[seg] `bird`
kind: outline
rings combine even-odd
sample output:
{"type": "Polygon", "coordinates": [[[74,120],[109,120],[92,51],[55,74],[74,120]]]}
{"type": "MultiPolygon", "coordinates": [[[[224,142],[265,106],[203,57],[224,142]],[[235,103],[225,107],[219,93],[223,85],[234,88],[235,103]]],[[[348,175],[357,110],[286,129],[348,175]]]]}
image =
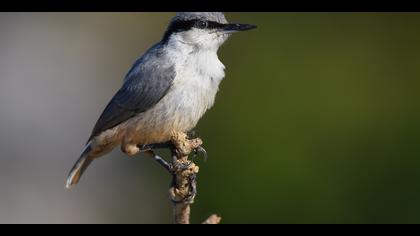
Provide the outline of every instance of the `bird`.
{"type": "Polygon", "coordinates": [[[193,130],[206,111],[214,105],[216,95],[219,89],[219,85],[225,76],[225,67],[218,57],[217,53],[219,48],[233,33],[254,29],[256,25],[228,23],[225,16],[222,12],[178,12],[171,20],[161,40],[145,52],[143,56],[136,60],[124,78],[122,86],[112,98],[100,116],[79,158],[68,175],[66,182],[66,188],[70,188],[78,183],[82,175],[92,161],[105,155],[118,146],[120,146],[122,152],[129,156],[133,156],[143,151],[142,147],[149,145],[167,143],[171,138],[172,132],[189,132],[193,130]]]}

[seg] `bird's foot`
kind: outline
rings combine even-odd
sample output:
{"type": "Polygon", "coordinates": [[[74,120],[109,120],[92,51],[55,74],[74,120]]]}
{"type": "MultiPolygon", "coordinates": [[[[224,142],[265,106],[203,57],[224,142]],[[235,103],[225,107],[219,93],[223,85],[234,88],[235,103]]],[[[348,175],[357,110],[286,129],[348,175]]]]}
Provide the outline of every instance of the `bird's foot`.
{"type": "Polygon", "coordinates": [[[174,153],[175,152],[172,144],[164,143],[160,144],[155,144],[143,145],[139,147],[139,150],[147,155],[147,156],[151,157],[156,161],[163,167],[171,174],[173,175],[178,171],[184,171],[191,167],[193,163],[193,162],[188,160],[180,162],[178,159],[177,155],[173,154],[172,156],[172,162],[168,163],[165,159],[158,155],[153,151],[153,149],[168,147],[172,146],[171,151],[172,149],[172,153],[174,153]]]}
{"type": "Polygon", "coordinates": [[[151,144],[139,146],[140,150],[148,153],[173,176],[170,191],[171,201],[175,204],[183,203],[188,204],[192,203],[197,193],[197,184],[196,177],[199,169],[192,160],[200,153],[203,153],[205,159],[207,159],[207,153],[202,146],[203,142],[200,138],[196,138],[190,139],[186,133],[176,133],[169,142],[158,144],[151,144]],[[164,148],[170,148],[172,155],[172,162],[169,163],[159,156],[154,153],[152,149],[161,149],[164,148]],[[192,152],[193,154],[191,160],[187,159],[192,152]]]}
{"type": "Polygon", "coordinates": [[[172,150],[174,147],[173,143],[169,141],[168,142],[162,143],[156,143],[152,144],[140,145],[140,150],[143,151],[151,150],[156,149],[168,149],[172,150]]]}
{"type": "Polygon", "coordinates": [[[177,157],[173,155],[173,161],[169,164],[165,159],[158,155],[152,150],[149,150],[145,149],[147,150],[142,150],[146,155],[152,157],[155,161],[159,162],[157,163],[166,169],[171,175],[175,175],[178,172],[187,170],[192,166],[193,162],[191,161],[182,162],[178,161],[177,157]]]}
{"type": "MultiPolygon", "coordinates": [[[[193,155],[191,159],[193,162],[198,155],[199,154],[203,154],[204,160],[205,161],[207,161],[208,157],[206,150],[201,146],[199,146],[193,150],[193,155]]],[[[193,130],[188,132],[187,133],[187,138],[190,140],[199,139],[199,133],[197,131],[193,130]]]]}
{"type": "MultiPolygon", "coordinates": [[[[182,133],[177,133],[173,135],[171,141],[163,143],[157,143],[151,144],[141,145],[125,148],[124,152],[128,152],[132,154],[140,152],[152,151],[156,149],[169,149],[173,153],[175,153],[177,157],[189,156],[189,154],[193,152],[192,161],[200,154],[203,154],[205,162],[208,158],[206,150],[202,147],[203,141],[195,135],[198,134],[194,131],[191,131],[186,134],[182,133]],[[136,148],[136,150],[133,149],[136,148]],[[132,150],[132,152],[129,151],[132,150]]],[[[184,167],[188,169],[188,165],[184,167]]]]}
{"type": "MultiPolygon", "coordinates": [[[[190,153],[193,153],[192,162],[196,156],[200,153],[203,154],[205,160],[207,160],[208,156],[206,150],[202,147],[203,141],[199,138],[191,138],[192,136],[188,134],[180,133],[175,133],[172,137],[171,141],[174,146],[174,151],[176,152],[176,156],[180,157],[189,156],[190,153]]],[[[190,133],[193,132],[195,133],[195,131],[188,132],[190,133]]]]}
{"type": "Polygon", "coordinates": [[[148,150],[144,152],[146,155],[150,156],[156,161],[170,173],[173,174],[173,168],[171,164],[170,164],[164,159],[158,155],[156,155],[154,151],[150,150],[148,150]]]}
{"type": "Polygon", "coordinates": [[[207,151],[202,147],[200,146],[195,149],[193,151],[192,161],[194,161],[194,160],[197,156],[199,153],[203,154],[204,160],[206,162],[208,158],[207,151]]]}

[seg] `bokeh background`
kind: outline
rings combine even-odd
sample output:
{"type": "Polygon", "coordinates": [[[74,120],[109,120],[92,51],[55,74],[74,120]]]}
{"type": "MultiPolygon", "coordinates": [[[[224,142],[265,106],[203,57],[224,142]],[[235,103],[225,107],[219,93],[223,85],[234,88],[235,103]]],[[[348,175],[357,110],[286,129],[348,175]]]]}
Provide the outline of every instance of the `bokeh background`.
{"type": "MultiPolygon", "coordinates": [[[[200,159],[199,193],[192,211],[193,222],[200,222],[213,213],[221,214],[224,223],[420,223],[420,13],[226,13],[230,21],[257,24],[259,29],[232,36],[218,53],[227,68],[215,105],[200,122],[196,130],[204,140],[210,158],[205,164],[200,159]]],[[[123,78],[133,62],[161,37],[173,13],[0,13],[0,223],[171,223],[171,205],[168,199],[169,175],[153,161],[144,157],[127,158],[118,150],[93,163],[78,186],[70,191],[64,189],[65,177],[77,158],[96,120],[109,100],[120,86],[123,78]]]]}

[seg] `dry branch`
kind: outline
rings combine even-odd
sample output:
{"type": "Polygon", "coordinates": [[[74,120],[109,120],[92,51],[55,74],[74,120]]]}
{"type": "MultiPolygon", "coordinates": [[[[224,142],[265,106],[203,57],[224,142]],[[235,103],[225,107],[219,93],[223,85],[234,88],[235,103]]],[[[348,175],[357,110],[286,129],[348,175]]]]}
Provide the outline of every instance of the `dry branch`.
{"type": "Polygon", "coordinates": [[[202,224],[219,224],[221,220],[221,217],[220,217],[216,215],[211,215],[208,219],[203,222],[202,224]]]}
{"type": "MultiPolygon", "coordinates": [[[[188,160],[188,157],[191,152],[198,148],[203,144],[202,140],[198,138],[189,140],[185,133],[174,133],[171,140],[175,147],[175,152],[173,153],[172,170],[173,174],[174,174],[172,186],[169,191],[170,198],[173,203],[173,208],[174,220],[176,224],[190,224],[190,220],[191,204],[193,204],[196,193],[196,176],[199,171],[199,167],[192,162],[188,160]]],[[[202,223],[205,224],[217,224],[220,222],[221,218],[215,215],[211,215],[207,220],[202,223]]]]}

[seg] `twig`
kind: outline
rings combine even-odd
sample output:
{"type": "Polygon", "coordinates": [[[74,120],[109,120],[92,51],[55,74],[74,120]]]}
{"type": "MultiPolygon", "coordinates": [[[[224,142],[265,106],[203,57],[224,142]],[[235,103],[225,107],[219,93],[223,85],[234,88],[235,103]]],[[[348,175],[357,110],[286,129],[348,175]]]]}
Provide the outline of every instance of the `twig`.
{"type": "Polygon", "coordinates": [[[201,224],[219,224],[221,220],[221,217],[218,216],[214,214],[215,215],[212,215],[201,224]]]}
{"type": "MultiPolygon", "coordinates": [[[[199,167],[192,162],[188,160],[189,153],[198,148],[203,144],[202,140],[198,138],[190,140],[188,139],[186,134],[182,133],[176,133],[172,135],[172,140],[171,140],[175,147],[172,164],[173,180],[172,186],[169,191],[170,197],[173,203],[173,208],[174,220],[176,224],[190,224],[190,220],[191,204],[193,204],[195,196],[197,192],[196,187],[197,183],[196,180],[196,176],[199,171],[199,167]]],[[[218,224],[221,218],[215,215],[211,215],[204,223],[209,224],[218,224]]]]}

